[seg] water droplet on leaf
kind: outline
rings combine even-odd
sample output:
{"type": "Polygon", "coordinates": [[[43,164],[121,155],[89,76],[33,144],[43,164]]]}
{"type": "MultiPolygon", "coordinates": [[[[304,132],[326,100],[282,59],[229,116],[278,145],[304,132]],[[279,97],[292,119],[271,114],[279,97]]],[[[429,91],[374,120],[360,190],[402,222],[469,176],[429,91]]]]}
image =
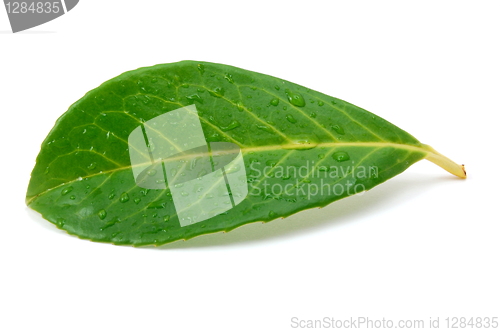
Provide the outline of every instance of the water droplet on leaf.
{"type": "Polygon", "coordinates": [[[344,129],[337,124],[335,125],[333,125],[332,128],[333,129],[339,134],[342,135],[346,134],[345,133],[344,129]]]}
{"type": "Polygon", "coordinates": [[[121,194],[120,198],[120,202],[124,203],[129,201],[130,198],[129,197],[128,193],[125,192],[121,194]]]}
{"type": "Polygon", "coordinates": [[[220,126],[220,128],[224,131],[228,131],[236,128],[241,126],[241,123],[239,121],[235,120],[234,120],[227,126],[220,126]]]}
{"type": "Polygon", "coordinates": [[[65,223],[65,219],[63,218],[57,218],[56,221],[56,225],[58,228],[62,228],[63,227],[65,223]]]}
{"type": "Polygon", "coordinates": [[[228,74],[225,74],[224,78],[230,83],[234,83],[234,79],[233,79],[232,75],[227,73],[228,74]]]}
{"type": "Polygon", "coordinates": [[[315,148],[318,144],[318,138],[313,134],[304,135],[306,134],[302,135],[296,136],[295,137],[291,137],[289,141],[289,144],[284,145],[284,149],[288,149],[305,150],[315,148]]]}
{"type": "Polygon", "coordinates": [[[215,97],[220,98],[224,95],[224,89],[220,87],[218,87],[213,90],[208,90],[209,94],[215,97]]]}
{"type": "Polygon", "coordinates": [[[202,75],[203,75],[205,71],[205,67],[204,64],[200,64],[202,63],[198,64],[197,68],[201,74],[202,75]]]}
{"type": "Polygon", "coordinates": [[[294,115],[289,114],[285,116],[287,117],[286,118],[289,122],[294,124],[298,122],[297,121],[293,116],[294,115]]]}
{"type": "Polygon", "coordinates": [[[244,106],[241,102],[242,101],[238,101],[236,104],[237,107],[240,112],[244,111],[245,107],[244,106]]]}
{"type": "Polygon", "coordinates": [[[271,128],[265,125],[257,125],[257,128],[264,131],[271,132],[271,133],[273,132],[271,128]]]}
{"type": "Polygon", "coordinates": [[[335,152],[332,156],[334,160],[341,162],[345,161],[350,160],[350,157],[348,153],[343,151],[338,151],[340,152],[335,152]]]}
{"type": "Polygon", "coordinates": [[[62,190],[61,193],[63,195],[65,195],[69,193],[73,190],[73,187],[71,186],[69,187],[68,187],[62,190]]]}
{"type": "Polygon", "coordinates": [[[203,101],[201,97],[197,94],[193,94],[185,97],[190,101],[194,102],[196,101],[202,104],[203,104],[203,101]]]}
{"type": "Polygon", "coordinates": [[[296,92],[293,92],[288,89],[286,89],[285,92],[287,96],[290,103],[295,106],[301,107],[305,106],[305,101],[302,95],[296,92]]]}
{"type": "Polygon", "coordinates": [[[104,210],[100,210],[98,213],[98,217],[102,220],[104,220],[106,218],[107,214],[108,213],[104,210]]]}
{"type": "Polygon", "coordinates": [[[236,164],[232,164],[228,166],[226,166],[224,167],[225,173],[228,174],[234,173],[240,170],[240,166],[236,164]]]}

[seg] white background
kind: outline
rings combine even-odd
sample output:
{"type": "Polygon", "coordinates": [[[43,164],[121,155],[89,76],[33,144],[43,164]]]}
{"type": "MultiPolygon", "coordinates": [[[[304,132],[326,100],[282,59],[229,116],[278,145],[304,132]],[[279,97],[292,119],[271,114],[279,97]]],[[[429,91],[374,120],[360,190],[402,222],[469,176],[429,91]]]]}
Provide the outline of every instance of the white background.
{"type": "Polygon", "coordinates": [[[227,1],[113,1],[83,0],[69,13],[53,21],[19,34],[12,34],[4,8],[0,8],[0,108],[2,119],[0,134],[2,188],[0,194],[2,216],[0,227],[0,331],[291,331],[291,317],[305,320],[332,317],[339,319],[362,316],[372,319],[420,319],[439,318],[443,329],[446,317],[500,317],[499,161],[500,62],[500,3],[496,1],[227,1]],[[266,224],[255,223],[224,234],[208,235],[154,249],[123,247],[80,240],[56,228],[24,205],[24,196],[41,143],[59,116],[75,101],[106,80],[133,68],[188,59],[218,62],[276,76],[346,100],[384,117],[468,168],[469,179],[459,180],[426,160],[418,163],[402,174],[363,195],[341,200],[323,209],[312,210],[266,224]]]}

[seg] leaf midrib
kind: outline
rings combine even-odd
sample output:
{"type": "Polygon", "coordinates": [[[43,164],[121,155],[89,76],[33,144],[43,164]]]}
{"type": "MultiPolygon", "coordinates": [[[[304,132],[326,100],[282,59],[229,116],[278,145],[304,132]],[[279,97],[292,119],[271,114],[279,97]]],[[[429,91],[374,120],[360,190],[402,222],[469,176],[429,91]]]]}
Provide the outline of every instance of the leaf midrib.
{"type": "MultiPolygon", "coordinates": [[[[429,155],[434,155],[433,158],[438,158],[438,152],[434,153],[433,149],[425,145],[420,146],[388,142],[325,142],[315,145],[314,147],[308,148],[303,144],[293,144],[269,145],[250,147],[248,146],[239,148],[243,154],[260,152],[286,150],[299,151],[309,151],[315,148],[330,148],[355,147],[369,147],[376,148],[391,147],[404,150],[416,152],[424,154],[426,159],[429,155]]],[[[26,203],[28,206],[37,198],[52,190],[56,189],[65,185],[77,182],[92,177],[124,170],[131,169],[131,165],[121,167],[85,176],[80,177],[76,179],[62,183],[52,188],[47,189],[36,195],[26,199],[26,203]]],[[[184,155],[178,158],[185,158],[190,155],[184,155]]],[[[196,154],[195,156],[200,156],[203,154],[196,154]]]]}

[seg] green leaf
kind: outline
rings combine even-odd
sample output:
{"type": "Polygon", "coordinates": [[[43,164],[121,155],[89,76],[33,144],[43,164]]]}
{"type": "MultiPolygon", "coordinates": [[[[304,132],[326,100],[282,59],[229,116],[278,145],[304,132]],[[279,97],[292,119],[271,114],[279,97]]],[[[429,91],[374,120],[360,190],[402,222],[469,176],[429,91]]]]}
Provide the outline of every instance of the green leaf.
{"type": "Polygon", "coordinates": [[[453,174],[465,178],[463,168],[384,119],[344,101],[274,77],[220,64],[185,61],[134,70],[109,80],[80,99],[60,118],[43,143],[32,173],[26,199],[28,205],[58,227],[79,237],[95,241],[135,245],[162,244],[203,234],[230,230],[247,223],[285,217],[305,209],[324,206],[339,199],[371,188],[402,172],[412,164],[425,158],[439,165],[453,174]],[[160,119],[187,111],[197,112],[197,124],[162,127],[160,119]],[[206,147],[184,151],[182,145],[190,144],[199,127],[206,141],[206,147]],[[177,187],[196,179],[210,182],[208,188],[198,188],[199,194],[191,187],[183,191],[177,187]],[[183,200],[182,196],[189,196],[193,203],[184,210],[177,203],[183,200]],[[195,170],[210,166],[209,172],[193,175],[195,170]],[[175,156],[157,161],[156,156],[162,154],[175,156]],[[241,164],[237,164],[237,154],[241,150],[241,164]]]}

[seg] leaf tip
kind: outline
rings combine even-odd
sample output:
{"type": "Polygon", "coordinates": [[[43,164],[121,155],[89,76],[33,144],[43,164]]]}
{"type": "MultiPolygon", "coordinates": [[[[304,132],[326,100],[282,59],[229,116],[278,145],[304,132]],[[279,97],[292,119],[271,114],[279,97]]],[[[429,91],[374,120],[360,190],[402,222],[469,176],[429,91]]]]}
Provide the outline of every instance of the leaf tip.
{"type": "Polygon", "coordinates": [[[25,198],[25,202],[26,206],[30,207],[28,206],[30,206],[32,202],[35,197],[33,196],[26,196],[25,198]]]}

